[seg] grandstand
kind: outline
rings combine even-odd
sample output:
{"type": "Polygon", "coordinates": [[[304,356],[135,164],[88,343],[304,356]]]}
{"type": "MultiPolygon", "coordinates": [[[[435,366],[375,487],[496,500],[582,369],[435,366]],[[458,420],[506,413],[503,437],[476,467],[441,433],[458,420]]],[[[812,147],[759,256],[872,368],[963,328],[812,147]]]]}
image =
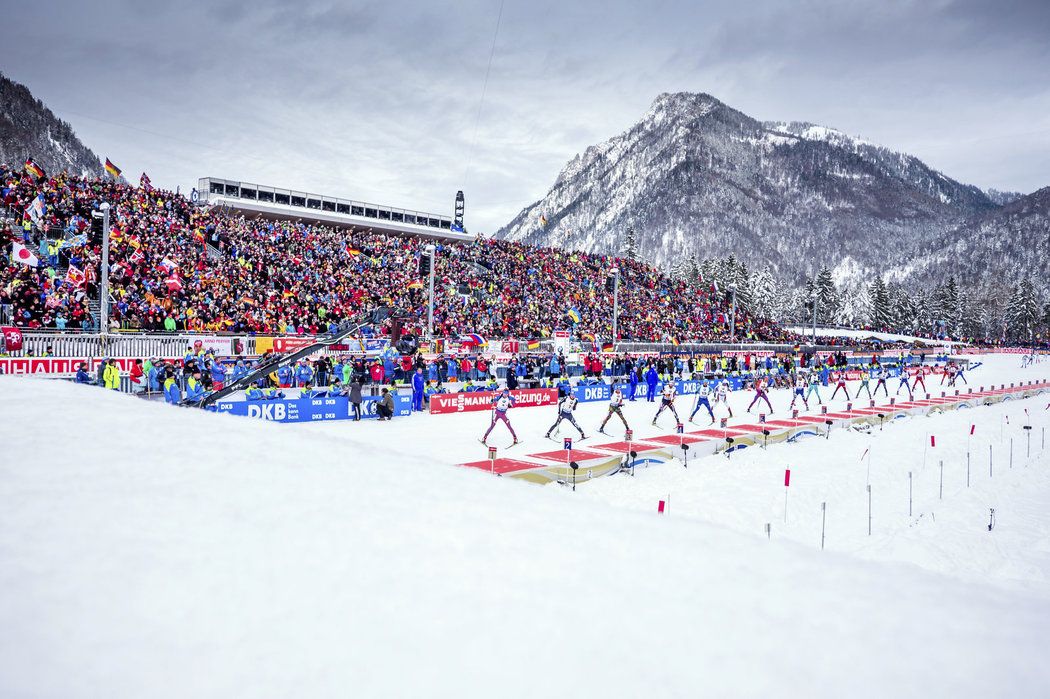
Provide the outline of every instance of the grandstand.
{"type": "Polygon", "coordinates": [[[236,211],[272,218],[299,219],[315,223],[350,228],[368,228],[381,233],[418,236],[433,239],[468,241],[473,237],[465,233],[453,231],[453,220],[448,216],[269,186],[211,177],[199,178],[197,190],[199,201],[211,205],[225,205],[236,211]]]}
{"type": "Polygon", "coordinates": [[[608,340],[661,343],[789,341],[779,326],[737,307],[735,315],[725,297],[639,261],[457,234],[449,217],[213,178],[201,180],[208,206],[197,206],[178,193],[62,173],[40,181],[17,166],[0,166],[4,204],[14,216],[0,223],[0,237],[9,251],[18,246],[33,256],[34,265],[12,261],[0,268],[0,311],[7,323],[29,330],[99,330],[102,237],[91,234],[92,214],[105,202],[112,206],[109,254],[109,330],[254,334],[323,334],[368,308],[386,304],[404,310],[411,319],[404,329],[421,337],[428,320],[429,291],[421,278],[420,259],[425,245],[436,242],[433,338],[478,334],[487,339],[539,339],[561,334],[598,347],[608,340]],[[612,268],[619,272],[617,333],[613,339],[613,287],[608,276],[612,268]],[[37,202],[44,202],[34,215],[30,207],[37,202]]]}

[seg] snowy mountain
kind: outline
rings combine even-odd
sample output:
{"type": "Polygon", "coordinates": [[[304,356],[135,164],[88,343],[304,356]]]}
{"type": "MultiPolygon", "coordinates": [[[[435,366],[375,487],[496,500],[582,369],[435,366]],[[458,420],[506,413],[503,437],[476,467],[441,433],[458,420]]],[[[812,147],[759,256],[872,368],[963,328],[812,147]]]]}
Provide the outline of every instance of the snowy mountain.
{"type": "Polygon", "coordinates": [[[29,156],[49,174],[65,170],[78,174],[98,175],[103,170],[99,158],[78,139],[70,125],[57,117],[23,85],[12,81],[0,74],[0,162],[21,164],[29,156]]]}
{"type": "Polygon", "coordinates": [[[983,286],[998,285],[1009,288],[1023,279],[1044,280],[1050,278],[1050,187],[1045,187],[976,218],[938,237],[929,252],[917,258],[913,265],[913,276],[918,280],[935,281],[954,275],[963,285],[983,286]]]}
{"type": "Polygon", "coordinates": [[[951,231],[967,232],[966,223],[995,215],[1009,194],[996,193],[996,200],[975,187],[959,183],[912,157],[822,126],[797,122],[761,122],[705,94],[661,94],[638,124],[614,138],[586,150],[567,164],[546,196],[519,213],[496,237],[610,253],[620,252],[626,230],[635,229],[638,247],[649,260],[668,268],[685,257],[722,257],[732,250],[752,268],[766,267],[779,279],[793,284],[812,276],[823,267],[831,268],[838,283],[855,287],[875,273],[898,267],[907,276],[908,262],[951,231]]]}

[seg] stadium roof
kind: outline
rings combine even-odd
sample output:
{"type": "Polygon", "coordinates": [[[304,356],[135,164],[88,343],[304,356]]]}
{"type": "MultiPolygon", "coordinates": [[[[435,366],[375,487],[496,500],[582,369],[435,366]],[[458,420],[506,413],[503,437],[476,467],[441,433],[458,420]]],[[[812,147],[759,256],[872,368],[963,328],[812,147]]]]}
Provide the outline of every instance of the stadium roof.
{"type": "Polygon", "coordinates": [[[208,177],[199,179],[194,201],[215,205],[226,205],[233,209],[274,218],[303,220],[356,228],[368,228],[381,232],[466,241],[473,240],[475,236],[451,230],[453,221],[450,216],[405,209],[251,183],[208,177]]]}

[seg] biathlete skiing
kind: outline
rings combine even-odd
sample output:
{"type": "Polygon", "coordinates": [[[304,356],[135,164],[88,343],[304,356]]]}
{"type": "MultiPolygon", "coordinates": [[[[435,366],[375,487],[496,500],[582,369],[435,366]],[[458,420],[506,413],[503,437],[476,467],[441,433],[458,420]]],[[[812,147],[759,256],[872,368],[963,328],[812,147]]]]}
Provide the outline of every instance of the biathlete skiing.
{"type": "Polygon", "coordinates": [[[754,382],[754,387],[755,395],[747,410],[748,414],[759,400],[764,400],[769,408],[771,416],[774,412],[765,389],[765,380],[761,378],[756,378],[754,382]]]}
{"type": "Polygon", "coordinates": [[[807,383],[806,377],[804,373],[800,371],[796,374],[795,378],[792,401],[788,409],[793,409],[795,404],[798,399],[802,399],[807,411],[809,410],[808,400],[805,395],[805,391],[807,383]]]}
{"type": "Polygon", "coordinates": [[[861,390],[866,390],[868,395],[869,401],[872,397],[872,392],[870,386],[871,370],[864,367],[861,372],[860,384],[856,395],[855,400],[859,399],[861,390]]]}
{"type": "Polygon", "coordinates": [[[847,400],[849,399],[847,386],[846,383],[846,372],[841,370],[834,373],[833,377],[836,381],[836,387],[829,401],[834,400],[840,390],[844,393],[847,400]]]}
{"type": "Polygon", "coordinates": [[[490,426],[480,441],[487,446],[487,438],[496,425],[498,421],[502,421],[510,432],[514,440],[512,446],[517,445],[519,441],[513,428],[507,416],[508,410],[515,405],[516,401],[511,395],[508,389],[505,388],[492,399],[493,411],[492,420],[490,426]]]}
{"type": "Polygon", "coordinates": [[[715,419],[712,407],[710,401],[711,389],[707,382],[701,382],[698,390],[695,407],[689,419],[690,424],[694,422],[693,418],[702,407],[707,409],[709,413],[711,424],[714,424],[715,419]]]}
{"type": "Polygon", "coordinates": [[[899,395],[902,389],[907,389],[909,398],[909,401],[914,400],[912,390],[910,386],[910,376],[906,365],[901,366],[900,382],[897,391],[895,395],[899,395]]]}
{"type": "Polygon", "coordinates": [[[605,426],[614,414],[621,420],[624,426],[625,430],[629,430],[630,428],[622,412],[624,397],[622,392],[618,387],[611,392],[607,415],[601,424],[598,431],[603,434],[607,434],[604,430],[605,426]]]}
{"type": "Polygon", "coordinates": [[[730,419],[734,416],[730,405],[728,401],[728,379],[722,379],[716,386],[714,397],[714,404],[716,405],[720,403],[724,404],[728,412],[730,419]]]}
{"type": "Polygon", "coordinates": [[[818,404],[822,405],[823,402],[819,393],[820,377],[816,370],[810,372],[808,383],[808,388],[806,394],[807,409],[808,407],[808,399],[811,394],[816,394],[818,400],[818,404]]]}
{"type": "Polygon", "coordinates": [[[674,400],[677,394],[676,388],[674,382],[668,381],[664,386],[661,395],[661,404],[651,424],[656,425],[657,421],[664,409],[669,408],[675,418],[677,423],[681,422],[674,405],[674,400]]]}
{"type": "Polygon", "coordinates": [[[577,406],[578,402],[576,396],[570,393],[562,397],[558,405],[558,416],[554,424],[550,427],[545,436],[550,440],[552,432],[561,424],[562,420],[566,420],[572,424],[578,431],[581,439],[585,439],[586,435],[575,419],[573,412],[577,406]]]}
{"type": "Polygon", "coordinates": [[[878,381],[873,393],[876,394],[880,387],[884,390],[884,395],[888,397],[888,391],[887,382],[889,377],[889,373],[887,369],[881,368],[878,373],[878,381]]]}

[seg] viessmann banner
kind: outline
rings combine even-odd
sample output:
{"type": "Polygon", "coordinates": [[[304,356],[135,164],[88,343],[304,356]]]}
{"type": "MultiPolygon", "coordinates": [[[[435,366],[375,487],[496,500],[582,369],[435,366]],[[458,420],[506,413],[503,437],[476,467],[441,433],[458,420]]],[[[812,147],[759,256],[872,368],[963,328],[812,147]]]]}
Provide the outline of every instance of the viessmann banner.
{"type": "MultiPolygon", "coordinates": [[[[484,411],[491,408],[496,392],[484,391],[449,394],[437,394],[430,397],[430,414],[442,414],[463,412],[484,411]]],[[[515,408],[528,407],[556,404],[558,399],[557,389],[522,389],[510,391],[511,396],[515,399],[515,408]]]]}

